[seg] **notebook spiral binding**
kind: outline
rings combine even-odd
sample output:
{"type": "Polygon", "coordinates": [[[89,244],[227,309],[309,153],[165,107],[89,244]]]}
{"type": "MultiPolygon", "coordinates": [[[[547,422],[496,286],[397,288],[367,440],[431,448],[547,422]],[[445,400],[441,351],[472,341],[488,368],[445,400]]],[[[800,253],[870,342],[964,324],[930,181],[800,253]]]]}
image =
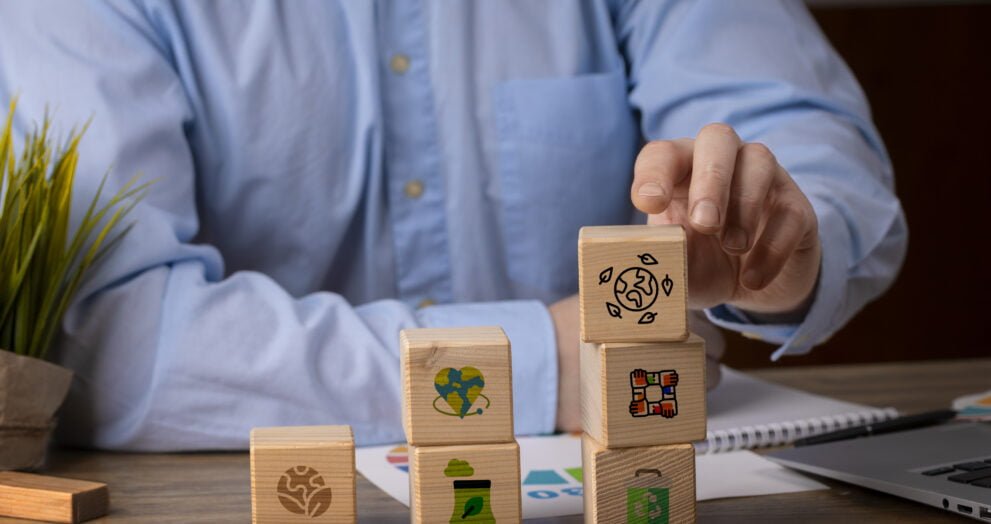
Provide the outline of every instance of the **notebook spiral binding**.
{"type": "Polygon", "coordinates": [[[709,431],[705,440],[695,443],[696,454],[707,454],[790,444],[797,439],[864,424],[875,423],[895,418],[899,415],[895,408],[884,408],[827,416],[736,428],[725,430],[709,431]]]}

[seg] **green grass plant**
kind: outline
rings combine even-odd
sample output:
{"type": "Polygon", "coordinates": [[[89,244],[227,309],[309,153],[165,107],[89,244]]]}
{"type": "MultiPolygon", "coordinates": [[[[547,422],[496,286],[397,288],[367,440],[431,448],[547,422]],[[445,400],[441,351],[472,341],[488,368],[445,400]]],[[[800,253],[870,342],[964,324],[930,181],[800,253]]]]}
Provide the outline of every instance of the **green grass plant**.
{"type": "Polygon", "coordinates": [[[79,225],[70,235],[70,215],[74,182],[79,155],[79,144],[85,130],[73,131],[60,147],[54,146],[47,114],[42,125],[26,135],[20,156],[14,152],[12,125],[17,100],[11,102],[0,140],[0,286],[0,348],[22,355],[45,359],[57,333],[64,313],[89,272],[132,228],[134,223],[124,224],[125,219],[147,192],[149,183],[138,184],[139,176],[135,176],[102,203],[108,172],[103,178],[79,225]]]}

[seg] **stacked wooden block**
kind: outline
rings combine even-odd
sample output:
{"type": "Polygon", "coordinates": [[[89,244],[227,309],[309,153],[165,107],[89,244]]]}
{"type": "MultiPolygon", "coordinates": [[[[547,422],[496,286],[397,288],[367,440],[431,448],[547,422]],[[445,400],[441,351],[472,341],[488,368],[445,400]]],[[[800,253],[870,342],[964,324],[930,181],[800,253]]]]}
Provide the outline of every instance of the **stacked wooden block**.
{"type": "Polygon", "coordinates": [[[519,447],[514,438],[511,357],[510,343],[502,329],[497,327],[442,329],[408,329],[401,333],[401,372],[404,391],[403,408],[403,424],[409,446],[411,515],[413,522],[520,522],[521,504],[519,447]]]}
{"type": "Polygon", "coordinates": [[[695,520],[695,469],[693,441],[704,439],[706,430],[705,387],[705,353],[703,340],[687,331],[686,238],[681,226],[605,226],[582,228],[579,239],[579,273],[581,333],[581,389],[585,522],[613,522],[646,523],[690,522],[695,520]]]}

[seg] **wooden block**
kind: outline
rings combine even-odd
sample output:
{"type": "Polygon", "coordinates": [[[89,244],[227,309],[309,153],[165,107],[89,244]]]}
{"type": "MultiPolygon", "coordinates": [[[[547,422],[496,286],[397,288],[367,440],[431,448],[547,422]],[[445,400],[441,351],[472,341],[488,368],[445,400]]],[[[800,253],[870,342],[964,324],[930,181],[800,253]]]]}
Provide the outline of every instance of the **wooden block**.
{"type": "Polygon", "coordinates": [[[485,522],[512,523],[521,521],[521,483],[518,445],[515,441],[508,443],[447,446],[411,446],[409,450],[411,519],[415,523],[458,522],[485,522]]]}
{"type": "Polygon", "coordinates": [[[407,441],[412,445],[438,445],[509,442],[514,440],[511,357],[510,342],[501,328],[497,327],[439,329],[410,329],[401,331],[401,372],[404,391],[403,420],[407,441]]]}
{"type": "Polygon", "coordinates": [[[706,434],[705,351],[703,338],[693,334],[684,342],[582,344],[580,352],[581,378],[580,397],[583,430],[608,448],[658,445],[689,442],[704,439],[706,434]]]}
{"type": "Polygon", "coordinates": [[[252,505],[252,521],[256,523],[277,522],[354,522],[356,518],[356,497],[354,443],[350,426],[300,426],[255,428],[250,433],[250,456],[252,505]]]}
{"type": "Polygon", "coordinates": [[[582,228],[579,235],[579,283],[581,339],[588,342],[668,341],[682,340],[688,336],[687,319],[686,239],[684,230],[678,225],[633,225],[627,226],[599,226],[582,228]]]}
{"type": "Polygon", "coordinates": [[[695,522],[695,452],[692,444],[683,444],[617,449],[608,449],[587,434],[582,437],[583,481],[585,523],[607,523],[622,522],[642,524],[695,522]]]}
{"type": "Polygon", "coordinates": [[[103,516],[107,513],[109,504],[109,494],[106,484],[86,481],[9,471],[0,472],[0,516],[64,523],[77,523],[103,516]]]}

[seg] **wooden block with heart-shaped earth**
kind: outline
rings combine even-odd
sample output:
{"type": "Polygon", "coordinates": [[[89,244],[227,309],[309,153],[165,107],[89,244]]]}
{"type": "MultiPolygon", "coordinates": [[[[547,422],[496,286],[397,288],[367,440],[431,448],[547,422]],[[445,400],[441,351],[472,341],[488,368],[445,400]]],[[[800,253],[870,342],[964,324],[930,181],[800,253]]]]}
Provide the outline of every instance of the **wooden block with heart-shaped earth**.
{"type": "Polygon", "coordinates": [[[250,437],[250,462],[253,523],[330,522],[354,522],[356,518],[356,497],[354,439],[350,426],[305,426],[253,428],[250,437]]]}
{"type": "Polygon", "coordinates": [[[688,335],[687,318],[686,237],[683,227],[677,225],[584,226],[579,233],[579,299],[581,339],[587,342],[643,342],[684,340],[688,335]]]}
{"type": "Polygon", "coordinates": [[[401,331],[401,377],[404,390],[403,407],[403,423],[408,443],[415,446],[511,442],[514,438],[511,357],[509,340],[500,327],[472,327],[468,328],[439,328],[409,329],[401,331]]]}

